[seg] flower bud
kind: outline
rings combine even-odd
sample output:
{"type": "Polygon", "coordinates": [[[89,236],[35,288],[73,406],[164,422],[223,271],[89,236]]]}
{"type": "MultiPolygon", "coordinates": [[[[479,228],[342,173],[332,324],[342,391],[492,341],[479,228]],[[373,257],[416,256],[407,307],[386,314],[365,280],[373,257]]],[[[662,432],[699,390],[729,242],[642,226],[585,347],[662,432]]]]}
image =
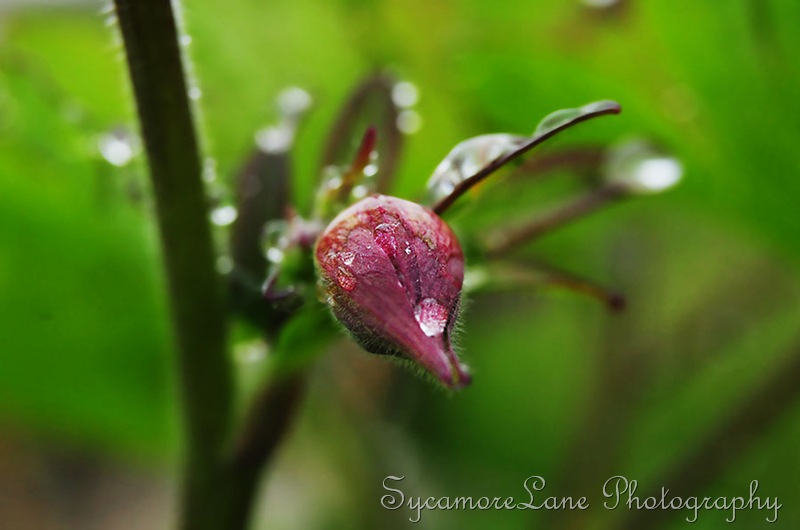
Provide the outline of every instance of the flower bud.
{"type": "Polygon", "coordinates": [[[450,340],[459,311],[460,297],[464,273],[463,253],[453,232],[445,222],[428,209],[411,202],[387,196],[375,195],[361,200],[340,213],[324,230],[317,243],[315,254],[322,285],[334,314],[363,348],[372,353],[396,355],[410,359],[430,373],[447,387],[458,388],[469,384],[469,375],[453,350],[450,340]]]}

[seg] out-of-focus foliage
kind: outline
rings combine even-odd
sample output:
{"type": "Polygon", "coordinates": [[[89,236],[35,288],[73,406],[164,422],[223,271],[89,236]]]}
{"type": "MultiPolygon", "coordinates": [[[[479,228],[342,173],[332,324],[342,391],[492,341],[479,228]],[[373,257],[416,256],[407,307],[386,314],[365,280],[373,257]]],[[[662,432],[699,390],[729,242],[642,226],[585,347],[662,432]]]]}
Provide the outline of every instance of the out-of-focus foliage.
{"type": "MultiPolygon", "coordinates": [[[[554,145],[609,143],[637,135],[657,143],[684,164],[685,182],[668,194],[631,201],[540,241],[530,253],[604,280],[629,295],[629,310],[622,316],[607,315],[594,303],[556,292],[475,299],[468,307],[460,345],[474,370],[474,386],[451,398],[373,358],[337,347],[317,367],[297,432],[290,437],[264,501],[265,520],[287,528],[405,528],[410,512],[380,509],[381,481],[387,474],[406,475],[405,487],[415,495],[523,496],[522,479],[538,473],[562,494],[591,494],[598,508],[585,513],[590,528],[626,514],[599,509],[602,481],[621,473],[656,487],[665,469],[674,468],[784,360],[796,354],[800,266],[800,149],[799,3],[792,0],[622,0],[600,9],[578,1],[256,1],[188,0],[183,7],[192,76],[200,90],[198,123],[224,189],[252,145],[254,132],[275,118],[272,99],[286,85],[302,85],[317,102],[301,129],[294,157],[298,203],[308,208],[326,132],[348,90],[363,75],[387,66],[420,89],[421,130],[408,137],[395,193],[404,198],[420,197],[425,180],[452,146],[467,137],[490,132],[529,134],[540,118],[551,111],[609,97],[623,104],[624,113],[569,132],[554,145]]],[[[105,134],[135,127],[120,46],[99,5],[35,8],[18,3],[0,13],[0,415],[4,430],[25,431],[125,459],[146,455],[169,463],[176,436],[168,322],[144,165],[139,156],[121,168],[108,163],[97,148],[105,134]]],[[[784,416],[697,494],[740,495],[753,478],[784,501],[778,528],[798,526],[800,408],[792,406],[784,416]]],[[[518,218],[574,191],[569,177],[542,185],[511,179],[490,184],[466,215],[453,217],[462,227],[518,218]]],[[[557,527],[560,515],[486,511],[427,513],[422,524],[431,528],[484,528],[557,527]]],[[[696,528],[721,528],[722,514],[702,513],[696,528]]],[[[749,512],[738,523],[751,528],[765,527],[763,513],[749,512]]]]}

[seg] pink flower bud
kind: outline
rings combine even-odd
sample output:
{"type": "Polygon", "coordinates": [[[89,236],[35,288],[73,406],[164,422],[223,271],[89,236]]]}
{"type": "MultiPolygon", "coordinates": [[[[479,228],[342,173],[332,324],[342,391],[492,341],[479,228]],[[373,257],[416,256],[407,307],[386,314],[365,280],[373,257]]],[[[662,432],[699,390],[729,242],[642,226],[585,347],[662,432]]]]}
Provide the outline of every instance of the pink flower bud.
{"type": "Polygon", "coordinates": [[[459,312],[460,296],[464,273],[463,253],[454,234],[447,224],[430,210],[412,202],[381,195],[376,195],[362,200],[343,211],[324,230],[316,246],[316,261],[329,304],[338,320],[347,328],[362,347],[372,353],[398,355],[410,359],[432,374],[447,387],[458,388],[467,385],[470,379],[465,367],[459,361],[450,343],[452,332],[459,312]]]}

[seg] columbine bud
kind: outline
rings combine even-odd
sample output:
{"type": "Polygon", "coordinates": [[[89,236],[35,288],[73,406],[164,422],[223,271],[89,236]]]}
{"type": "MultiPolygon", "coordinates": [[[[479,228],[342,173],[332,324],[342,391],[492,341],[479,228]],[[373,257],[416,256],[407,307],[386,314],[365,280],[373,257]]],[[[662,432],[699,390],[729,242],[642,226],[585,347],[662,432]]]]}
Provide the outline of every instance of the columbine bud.
{"type": "Polygon", "coordinates": [[[316,249],[316,261],[329,304],[338,320],[347,328],[362,347],[372,353],[397,355],[409,358],[432,374],[445,385],[452,388],[462,387],[469,383],[469,376],[452,349],[450,338],[459,311],[460,295],[464,273],[463,253],[453,232],[445,222],[428,209],[411,202],[387,196],[376,195],[362,200],[343,211],[329,224],[320,237],[316,249]]]}

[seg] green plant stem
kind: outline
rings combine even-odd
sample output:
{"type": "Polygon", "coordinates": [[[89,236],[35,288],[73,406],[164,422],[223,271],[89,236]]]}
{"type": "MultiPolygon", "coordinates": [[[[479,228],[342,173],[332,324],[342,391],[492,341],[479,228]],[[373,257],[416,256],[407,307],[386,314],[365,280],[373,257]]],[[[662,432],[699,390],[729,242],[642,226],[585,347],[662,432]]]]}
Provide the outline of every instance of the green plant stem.
{"type": "Polygon", "coordinates": [[[234,442],[232,454],[228,463],[234,479],[232,485],[230,519],[226,529],[245,529],[253,511],[253,507],[262,473],[290,428],[305,389],[306,375],[302,370],[291,374],[282,374],[264,384],[254,398],[250,406],[238,439],[234,442]]]}
{"type": "Polygon", "coordinates": [[[624,188],[614,184],[608,184],[590,191],[533,219],[518,226],[499,230],[487,238],[486,249],[486,254],[491,258],[501,257],[528,242],[598,210],[612,202],[625,198],[626,194],[624,188]]]}
{"type": "Polygon", "coordinates": [[[231,370],[226,353],[226,308],[222,289],[214,267],[215,260],[201,175],[201,164],[182,65],[174,14],[169,0],[114,0],[123,38],[151,175],[177,348],[177,365],[183,412],[185,447],[182,489],[181,529],[224,529],[229,503],[225,490],[229,477],[224,465],[223,453],[228,438],[231,406],[231,370]]]}

